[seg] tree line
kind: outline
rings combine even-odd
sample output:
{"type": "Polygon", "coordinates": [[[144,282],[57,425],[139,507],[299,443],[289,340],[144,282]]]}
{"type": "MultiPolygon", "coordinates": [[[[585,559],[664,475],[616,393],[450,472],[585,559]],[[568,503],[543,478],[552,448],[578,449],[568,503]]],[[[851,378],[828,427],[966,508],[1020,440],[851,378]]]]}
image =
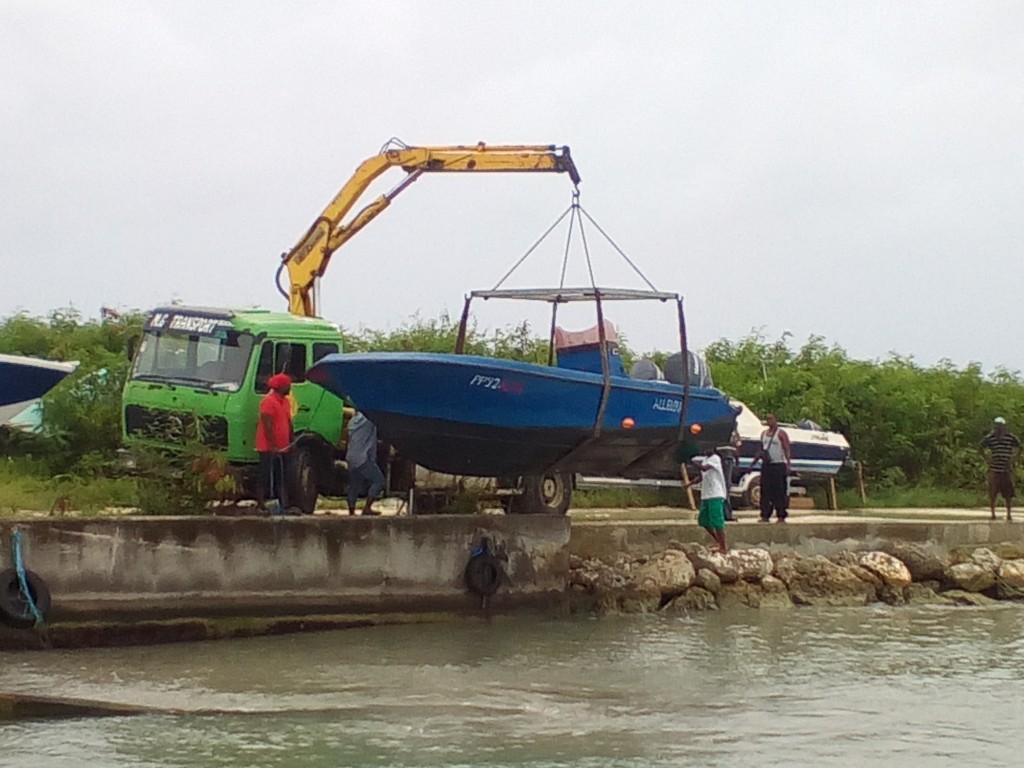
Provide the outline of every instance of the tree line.
{"type": "MultiPolygon", "coordinates": [[[[782,422],[809,419],[846,436],[870,486],[877,489],[924,485],[952,489],[978,488],[983,465],[976,446],[996,415],[1004,416],[1013,428],[1024,423],[1024,382],[1019,373],[1002,369],[986,374],[976,362],[959,368],[947,361],[927,367],[899,354],[876,360],[853,359],[841,348],[815,336],[796,348],[787,337],[772,341],[757,332],[738,340],[719,339],[705,350],[717,387],[745,403],[757,414],[776,413],[782,422]]],[[[43,399],[42,430],[33,434],[0,430],[0,451],[8,457],[31,457],[38,472],[96,475],[116,472],[120,433],[120,393],[129,370],[128,341],[141,333],[142,314],[106,315],[100,319],[87,319],[75,310],[57,310],[42,318],[19,314],[0,320],[0,352],[80,362],[77,371],[43,399]]],[[[414,317],[394,330],[342,329],[346,351],[453,351],[458,327],[449,315],[433,318],[414,317]]],[[[548,342],[525,323],[494,330],[468,329],[466,352],[543,363],[548,359],[548,342]]],[[[626,363],[641,356],[624,341],[619,345],[626,363]]],[[[643,355],[662,362],[668,353],[653,351],[643,355]]]]}

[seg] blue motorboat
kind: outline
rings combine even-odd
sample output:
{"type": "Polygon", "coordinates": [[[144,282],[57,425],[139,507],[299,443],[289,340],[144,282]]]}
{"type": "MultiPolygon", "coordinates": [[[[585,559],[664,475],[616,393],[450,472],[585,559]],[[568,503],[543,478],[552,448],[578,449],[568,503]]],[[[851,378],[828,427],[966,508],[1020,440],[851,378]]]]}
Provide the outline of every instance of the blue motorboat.
{"type": "Polygon", "coordinates": [[[707,447],[728,443],[738,411],[719,390],[668,381],[631,378],[623,368],[612,326],[604,321],[599,305],[602,300],[649,298],[678,301],[685,358],[685,333],[681,320],[681,301],[676,294],[594,288],[592,289],[478,291],[469,295],[456,354],[382,352],[327,355],[307,372],[308,378],[349,401],[376,423],[381,439],[393,445],[400,453],[431,470],[460,475],[508,477],[556,472],[572,472],[643,478],[659,472],[679,472],[679,463],[707,447]],[[556,331],[551,347],[558,363],[549,366],[459,353],[471,298],[524,298],[560,302],[587,300],[598,302],[598,327],[578,334],[556,331]]]}
{"type": "Polygon", "coordinates": [[[77,364],[44,360],[28,357],[0,354],[0,425],[7,423],[32,405],[75,370],[77,364]]]}

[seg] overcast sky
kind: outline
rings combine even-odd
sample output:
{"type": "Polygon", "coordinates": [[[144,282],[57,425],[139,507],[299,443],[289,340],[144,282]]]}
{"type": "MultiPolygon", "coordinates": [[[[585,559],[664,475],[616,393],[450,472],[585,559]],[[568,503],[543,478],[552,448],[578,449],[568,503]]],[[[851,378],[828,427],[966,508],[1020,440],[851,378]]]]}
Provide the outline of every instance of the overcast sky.
{"type": "MultiPolygon", "coordinates": [[[[1018,2],[366,2],[360,3],[60,2],[0,0],[0,317],[71,305],[94,318],[101,307],[146,308],[173,300],[199,305],[287,307],[272,283],[281,252],[290,248],[358,165],[394,135],[411,144],[519,143],[568,144],[583,177],[581,203],[661,290],[684,293],[692,345],[761,330],[771,340],[789,331],[797,344],[816,333],[866,359],[898,352],[930,365],[942,358],[1024,370],[1021,294],[1024,236],[1024,5],[1018,2]]],[[[564,175],[426,176],[337,254],[322,285],[322,315],[348,328],[389,328],[419,315],[458,314],[465,291],[490,287],[570,203],[571,183],[564,175]]],[[[621,304],[607,311],[636,349],[671,349],[677,342],[672,311],[621,304]]],[[[562,230],[516,274],[515,285],[555,285],[565,238],[562,230]]],[[[638,287],[613,251],[589,233],[598,284],[638,287]]],[[[545,332],[536,308],[482,305],[477,320],[489,328],[527,317],[545,332]]],[[[382,192],[402,177],[396,170],[382,180],[382,192]]]]}

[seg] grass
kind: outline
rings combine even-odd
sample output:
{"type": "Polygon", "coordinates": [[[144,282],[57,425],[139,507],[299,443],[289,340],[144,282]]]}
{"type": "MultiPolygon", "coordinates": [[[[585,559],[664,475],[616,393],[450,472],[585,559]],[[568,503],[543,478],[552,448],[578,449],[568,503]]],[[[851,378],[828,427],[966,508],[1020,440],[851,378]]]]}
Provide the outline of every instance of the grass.
{"type": "Polygon", "coordinates": [[[132,506],[136,505],[136,493],[135,482],[130,478],[81,478],[68,475],[48,475],[43,473],[40,466],[31,462],[7,461],[0,460],[0,516],[28,511],[43,512],[73,510],[86,513],[96,513],[109,507],[132,506]]]}
{"type": "Polygon", "coordinates": [[[686,505],[685,493],[681,489],[629,488],[582,489],[574,491],[570,508],[575,509],[602,508],[628,508],[662,506],[681,507],[686,505]]]}
{"type": "Polygon", "coordinates": [[[851,510],[866,508],[953,508],[974,509],[988,505],[983,492],[973,490],[936,488],[932,486],[918,486],[911,488],[893,488],[874,491],[869,491],[866,501],[862,500],[858,492],[851,490],[839,490],[839,508],[851,510]]]}
{"type": "MultiPolygon", "coordinates": [[[[87,514],[94,514],[110,507],[137,506],[138,498],[135,481],[130,478],[84,478],[65,475],[50,476],[42,463],[28,459],[12,459],[0,460],[0,516],[28,511],[49,513],[59,500],[66,499],[68,509],[87,514]]],[[[839,506],[842,510],[917,508],[978,509],[986,506],[986,500],[981,490],[944,489],[931,486],[870,490],[865,502],[856,491],[847,489],[839,491],[839,506]]],[[[603,508],[686,507],[685,495],[678,489],[632,488],[577,489],[573,494],[571,509],[581,510],[603,508]]],[[[813,486],[809,489],[818,510],[827,509],[823,487],[813,486]]]]}

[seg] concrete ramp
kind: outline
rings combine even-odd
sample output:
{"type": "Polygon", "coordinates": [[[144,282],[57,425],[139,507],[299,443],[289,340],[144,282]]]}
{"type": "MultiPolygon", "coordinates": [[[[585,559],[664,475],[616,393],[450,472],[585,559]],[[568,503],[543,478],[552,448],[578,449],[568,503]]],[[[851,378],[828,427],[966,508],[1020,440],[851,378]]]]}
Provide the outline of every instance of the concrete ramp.
{"type": "Polygon", "coordinates": [[[135,715],[161,711],[149,707],[110,703],[71,698],[0,692],[0,722],[30,720],[135,715]]]}

